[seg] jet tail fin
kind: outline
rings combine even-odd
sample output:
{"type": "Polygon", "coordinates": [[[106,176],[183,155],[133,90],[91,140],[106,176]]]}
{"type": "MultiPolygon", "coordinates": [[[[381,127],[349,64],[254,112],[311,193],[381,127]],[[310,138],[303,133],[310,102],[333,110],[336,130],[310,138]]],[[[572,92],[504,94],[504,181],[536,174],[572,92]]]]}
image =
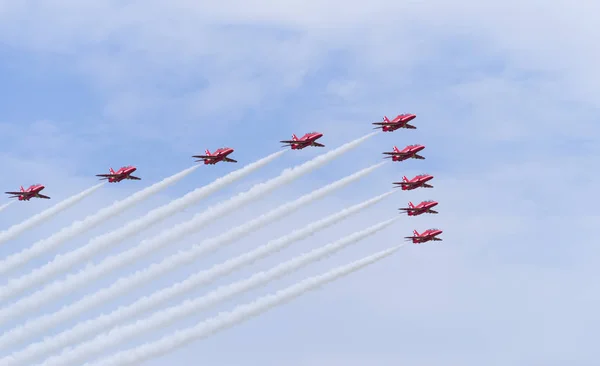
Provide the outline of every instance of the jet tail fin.
{"type": "Polygon", "coordinates": [[[294,133],[292,136],[292,140],[297,141],[298,139],[298,138],[294,133]]]}
{"type": "Polygon", "coordinates": [[[109,170],[111,174],[115,174],[115,172],[113,168],[111,167],[110,166],[109,170]]]}
{"type": "Polygon", "coordinates": [[[386,116],[384,116],[383,119],[384,122],[390,122],[389,118],[386,116]]]}
{"type": "Polygon", "coordinates": [[[403,176],[402,180],[404,181],[402,182],[408,182],[408,180],[406,176],[403,176]]]}
{"type": "Polygon", "coordinates": [[[408,203],[409,208],[414,208],[415,207],[413,203],[411,202],[408,203]]]}
{"type": "Polygon", "coordinates": [[[22,186],[20,186],[20,191],[23,192],[24,192],[24,187],[22,186]]]}
{"type": "Polygon", "coordinates": [[[416,236],[417,236],[421,235],[415,230],[413,230],[413,234],[416,236]]]}
{"type": "Polygon", "coordinates": [[[207,150],[206,148],[205,153],[207,156],[210,156],[211,154],[208,148],[207,150]]]}
{"type": "Polygon", "coordinates": [[[395,152],[399,152],[399,150],[396,145],[395,147],[394,145],[393,150],[395,152]]]}

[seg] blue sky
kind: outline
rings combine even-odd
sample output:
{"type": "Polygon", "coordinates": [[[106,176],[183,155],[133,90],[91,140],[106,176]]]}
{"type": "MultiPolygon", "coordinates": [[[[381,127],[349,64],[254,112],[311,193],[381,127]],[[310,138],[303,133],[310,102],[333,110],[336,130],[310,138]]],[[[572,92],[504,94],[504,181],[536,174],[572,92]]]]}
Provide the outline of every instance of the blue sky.
{"type": "MultiPolygon", "coordinates": [[[[371,122],[403,112],[417,113],[417,130],[378,135],[345,156],[248,206],[179,243],[95,283],[78,293],[40,308],[39,314],[52,311],[178,249],[187,247],[319,187],[380,161],[381,152],[413,143],[424,143],[426,160],[386,165],[366,178],[216,253],[129,295],[65,324],[63,329],[187,277],[191,273],[248,250],[328,214],[387,191],[394,180],[424,172],[435,174],[435,189],[396,193],[389,200],[218,282],[224,285],[397,214],[397,208],[426,199],[438,199],[440,215],[403,219],[390,228],[330,258],[167,329],[138,338],[122,348],[136,345],[310,276],[400,242],[412,229],[443,228],[443,243],[407,246],[390,258],[234,328],[146,363],[150,365],[194,364],[199,358],[208,364],[317,366],[392,365],[592,365],[597,360],[592,343],[598,328],[597,246],[594,239],[598,154],[598,55],[595,46],[597,4],[583,1],[577,9],[562,1],[549,3],[505,1],[501,3],[392,1],[346,2],[287,1],[275,6],[258,0],[199,5],[191,1],[102,3],[48,0],[41,4],[31,1],[0,5],[0,165],[4,172],[0,181],[4,191],[42,181],[53,200],[14,204],[0,214],[0,226],[5,229],[96,183],[94,175],[127,164],[135,164],[143,181],[106,186],[71,209],[0,247],[1,256],[15,253],[67,225],[193,164],[190,155],[231,145],[241,166],[280,149],[278,141],[316,129],[329,150],[371,131],[371,122]]],[[[22,268],[21,275],[93,238],[209,182],[239,166],[222,164],[201,168],[182,181],[22,268]]],[[[310,149],[286,154],[274,163],[112,249],[112,255],[193,216],[208,207],[327,150],[310,149]]],[[[209,290],[205,287],[188,296],[197,296],[209,290]]]]}

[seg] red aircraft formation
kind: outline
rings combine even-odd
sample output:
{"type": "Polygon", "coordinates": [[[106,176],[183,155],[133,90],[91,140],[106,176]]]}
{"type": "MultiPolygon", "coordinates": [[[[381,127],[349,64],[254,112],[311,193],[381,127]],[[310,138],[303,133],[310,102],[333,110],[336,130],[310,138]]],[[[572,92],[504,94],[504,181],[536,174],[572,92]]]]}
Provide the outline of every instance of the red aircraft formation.
{"type": "MultiPolygon", "coordinates": [[[[416,118],[415,114],[406,113],[398,115],[392,121],[385,115],[382,122],[374,122],[373,125],[376,125],[375,129],[382,129],[383,132],[391,132],[401,128],[410,129],[416,129],[416,127],[407,123],[416,118]]],[[[425,158],[418,153],[425,149],[425,145],[416,144],[407,146],[401,150],[394,146],[392,152],[384,152],[385,158],[390,158],[395,162],[399,162],[411,159],[425,160],[425,158]]],[[[409,180],[406,176],[403,176],[402,182],[392,182],[396,185],[396,188],[401,187],[402,190],[413,190],[419,188],[433,188],[433,185],[426,183],[433,179],[433,176],[428,174],[420,174],[409,180]]],[[[417,216],[425,213],[438,214],[432,208],[439,204],[435,201],[430,200],[422,202],[415,206],[412,202],[408,202],[408,207],[398,209],[405,212],[409,216],[417,216]]],[[[415,230],[413,232],[413,236],[404,237],[415,244],[419,244],[431,241],[442,241],[438,236],[444,231],[437,229],[428,229],[421,233],[415,230]]]]}
{"type": "MultiPolygon", "coordinates": [[[[237,163],[237,160],[228,157],[235,150],[232,148],[224,147],[218,149],[212,153],[206,148],[205,155],[195,155],[191,157],[198,159],[196,162],[204,162],[205,165],[213,165],[219,162],[224,162],[237,163]]],[[[100,180],[108,180],[109,183],[117,183],[126,180],[140,180],[142,179],[131,174],[138,169],[133,166],[125,166],[114,172],[113,168],[109,168],[109,174],[97,174],[96,177],[101,177],[100,180]]],[[[292,140],[286,141],[281,141],[288,144],[293,150],[300,149],[310,146],[324,147],[325,145],[316,142],[317,139],[321,138],[324,134],[317,132],[306,133],[300,140],[294,133],[292,140]]],[[[26,191],[21,185],[20,192],[4,192],[12,196],[8,198],[17,198],[21,201],[28,201],[32,198],[37,198],[50,199],[50,197],[38,193],[46,187],[40,184],[31,185],[26,191]]]]}
{"type": "MultiPolygon", "coordinates": [[[[416,118],[416,114],[399,114],[391,121],[387,116],[383,116],[383,122],[374,122],[375,129],[380,129],[384,132],[391,132],[402,128],[409,129],[417,129],[408,123],[416,118]]],[[[317,147],[325,147],[322,143],[315,142],[324,135],[319,132],[310,132],[299,138],[294,133],[291,140],[282,140],[283,147],[289,147],[293,150],[300,150],[310,146],[317,147]]],[[[228,156],[234,152],[234,148],[224,147],[218,149],[212,153],[206,148],[205,155],[193,155],[197,162],[202,162],[206,165],[212,165],[222,162],[238,163],[228,156]]],[[[385,158],[391,158],[395,163],[411,159],[426,159],[418,153],[425,149],[424,145],[416,144],[407,146],[400,151],[395,145],[392,152],[384,152],[385,158]]],[[[131,174],[138,169],[133,166],[125,166],[116,171],[110,168],[108,174],[99,174],[95,176],[112,183],[116,183],[126,180],[140,180],[142,179],[131,174]]],[[[420,174],[409,180],[405,175],[401,182],[392,182],[403,190],[413,190],[419,188],[434,188],[428,182],[432,180],[434,176],[427,174],[420,174]]],[[[12,198],[17,198],[21,201],[28,201],[32,198],[51,199],[39,192],[45,188],[42,184],[35,184],[26,189],[21,186],[19,192],[6,192],[12,198]]],[[[425,213],[438,214],[432,208],[439,204],[435,201],[430,200],[422,202],[415,206],[411,201],[407,207],[398,210],[406,212],[408,216],[417,216],[425,213]]],[[[416,244],[424,243],[430,241],[442,241],[437,236],[441,234],[443,230],[435,229],[428,229],[421,233],[414,230],[413,235],[405,238],[416,244]]]]}

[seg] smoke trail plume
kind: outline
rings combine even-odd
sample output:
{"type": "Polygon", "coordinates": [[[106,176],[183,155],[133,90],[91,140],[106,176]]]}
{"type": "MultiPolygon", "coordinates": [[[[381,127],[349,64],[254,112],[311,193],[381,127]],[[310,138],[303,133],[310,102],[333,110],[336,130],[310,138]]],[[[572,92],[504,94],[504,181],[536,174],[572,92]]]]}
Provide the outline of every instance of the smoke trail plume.
{"type": "Polygon", "coordinates": [[[31,364],[47,354],[72,344],[77,343],[109,328],[125,322],[134,317],[156,309],[165,302],[177,296],[183,295],[200,286],[208,284],[215,279],[229,274],[237,269],[283,249],[297,241],[304,239],[319,231],[327,228],[354,214],[359,212],[381,201],[397,191],[391,191],[345,209],[308,225],[291,233],[237,257],[228,260],[209,269],[192,275],[185,280],[169,287],[155,292],[151,295],[143,297],[130,305],[121,307],[109,314],[103,314],[99,317],[82,322],[72,328],[52,337],[46,337],[43,341],[32,344],[20,351],[0,360],[0,365],[18,365],[31,364]]]}
{"type": "MultiPolygon", "coordinates": [[[[181,251],[127,277],[123,277],[108,287],[88,295],[76,302],[66,306],[57,312],[34,319],[3,334],[0,338],[0,349],[22,341],[27,337],[31,337],[35,334],[65,321],[76,315],[81,313],[123,294],[173,269],[191,262],[200,256],[212,251],[245,235],[254,230],[278,220],[309,203],[326,195],[370,173],[385,163],[383,162],[362,170],[301,197],[294,201],[283,205],[227,232],[215,238],[206,241],[186,251],[181,251]]],[[[116,268],[129,264],[141,256],[152,252],[161,245],[170,243],[186,235],[189,231],[181,233],[177,227],[169,232],[170,236],[160,237],[156,240],[145,243],[112,257],[106,259],[95,267],[89,267],[96,272],[89,272],[91,277],[87,277],[83,284],[88,283],[87,279],[96,278],[102,273],[110,272],[116,268]]],[[[14,307],[0,313],[2,317],[7,318],[22,315],[23,309],[14,307]]],[[[197,221],[195,226],[184,227],[185,230],[196,229],[204,222],[210,222],[215,218],[209,215],[204,217],[205,221],[197,221]]],[[[35,308],[40,301],[28,301],[29,308],[35,308]]],[[[235,203],[235,196],[233,201],[229,201],[231,209],[240,208],[235,203]]],[[[208,213],[213,212],[209,209],[208,213]]]]}
{"type": "Polygon", "coordinates": [[[236,307],[233,311],[225,312],[189,328],[177,331],[156,341],[147,343],[131,349],[119,352],[113,355],[95,362],[86,364],[90,366],[107,366],[138,365],[143,362],[171,352],[195,340],[206,338],[215,333],[232,327],[259,315],[277,306],[290,301],[310,291],[376,262],[394,253],[400,247],[393,247],[344,266],[338,267],[324,274],[312,277],[270,295],[264,296],[253,302],[236,307]]]}
{"type": "Polygon", "coordinates": [[[0,212],[2,212],[4,210],[13,203],[16,201],[11,201],[1,206],[0,207],[0,212]]]}
{"type": "Polygon", "coordinates": [[[299,256],[276,266],[270,270],[257,273],[248,278],[218,289],[205,296],[186,301],[181,304],[157,312],[146,318],[141,319],[129,325],[116,328],[90,341],[77,346],[64,352],[60,355],[49,359],[43,364],[51,366],[81,365],[87,359],[103,351],[108,347],[114,346],[142,334],[168,326],[172,325],[172,323],[185,317],[205,310],[241,293],[266,284],[316,261],[324,258],[383,229],[393,223],[398,218],[395,218],[350,235],[340,240],[299,256]]]}

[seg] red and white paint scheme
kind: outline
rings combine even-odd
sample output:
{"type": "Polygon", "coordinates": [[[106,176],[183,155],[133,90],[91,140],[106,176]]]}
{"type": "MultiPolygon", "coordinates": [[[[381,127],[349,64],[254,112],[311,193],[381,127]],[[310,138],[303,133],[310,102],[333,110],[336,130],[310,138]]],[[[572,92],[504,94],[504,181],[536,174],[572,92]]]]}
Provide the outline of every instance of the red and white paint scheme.
{"type": "Polygon", "coordinates": [[[402,182],[393,182],[393,184],[398,185],[394,188],[402,187],[402,190],[413,190],[420,187],[427,188],[433,188],[433,186],[427,183],[427,182],[435,178],[431,175],[427,174],[420,174],[409,180],[406,176],[403,175],[402,182]]]}
{"type": "Polygon", "coordinates": [[[22,186],[20,187],[20,191],[16,192],[4,192],[7,194],[12,195],[8,198],[18,198],[19,201],[28,201],[32,198],[50,199],[50,197],[39,193],[46,187],[41,184],[35,184],[26,189],[22,186]]]}
{"type": "Polygon", "coordinates": [[[434,214],[438,214],[438,212],[431,209],[439,204],[438,202],[431,200],[426,200],[428,201],[423,201],[416,206],[411,202],[408,203],[408,207],[404,208],[399,208],[399,210],[406,212],[408,216],[417,216],[426,213],[434,214]]]}
{"type": "Polygon", "coordinates": [[[413,242],[413,244],[419,244],[424,243],[430,241],[442,241],[442,239],[436,237],[443,232],[442,230],[433,228],[435,229],[429,229],[419,234],[416,230],[413,230],[413,236],[405,237],[406,239],[413,242]]]}
{"type": "Polygon", "coordinates": [[[383,132],[391,132],[401,128],[412,129],[416,129],[416,127],[407,123],[416,118],[416,114],[404,113],[406,114],[401,114],[396,117],[391,121],[387,116],[384,116],[382,122],[375,122],[371,124],[378,126],[373,129],[382,129],[383,132]]]}
{"type": "Polygon", "coordinates": [[[285,147],[290,146],[292,150],[300,150],[310,146],[322,147],[326,146],[315,141],[323,136],[323,134],[319,132],[310,132],[299,138],[294,134],[292,136],[292,140],[284,140],[279,142],[286,144],[282,146],[285,147]]]}
{"type": "Polygon", "coordinates": [[[138,169],[133,166],[125,166],[114,172],[113,168],[109,168],[109,174],[99,174],[95,176],[99,177],[103,177],[99,180],[108,180],[109,183],[113,183],[120,182],[123,180],[141,180],[141,178],[130,175],[138,169]]]}
{"type": "Polygon", "coordinates": [[[417,153],[421,152],[426,146],[418,144],[413,145],[409,145],[404,148],[405,149],[399,150],[395,145],[392,152],[384,152],[382,153],[389,156],[383,158],[390,158],[394,161],[403,161],[409,159],[415,159],[424,160],[425,158],[417,153]]]}
{"type": "Polygon", "coordinates": [[[207,149],[205,151],[205,155],[195,155],[191,157],[201,159],[196,161],[198,162],[203,161],[205,165],[213,165],[221,161],[233,163],[237,163],[237,161],[227,156],[234,152],[234,148],[224,147],[218,149],[212,153],[207,149]]]}

